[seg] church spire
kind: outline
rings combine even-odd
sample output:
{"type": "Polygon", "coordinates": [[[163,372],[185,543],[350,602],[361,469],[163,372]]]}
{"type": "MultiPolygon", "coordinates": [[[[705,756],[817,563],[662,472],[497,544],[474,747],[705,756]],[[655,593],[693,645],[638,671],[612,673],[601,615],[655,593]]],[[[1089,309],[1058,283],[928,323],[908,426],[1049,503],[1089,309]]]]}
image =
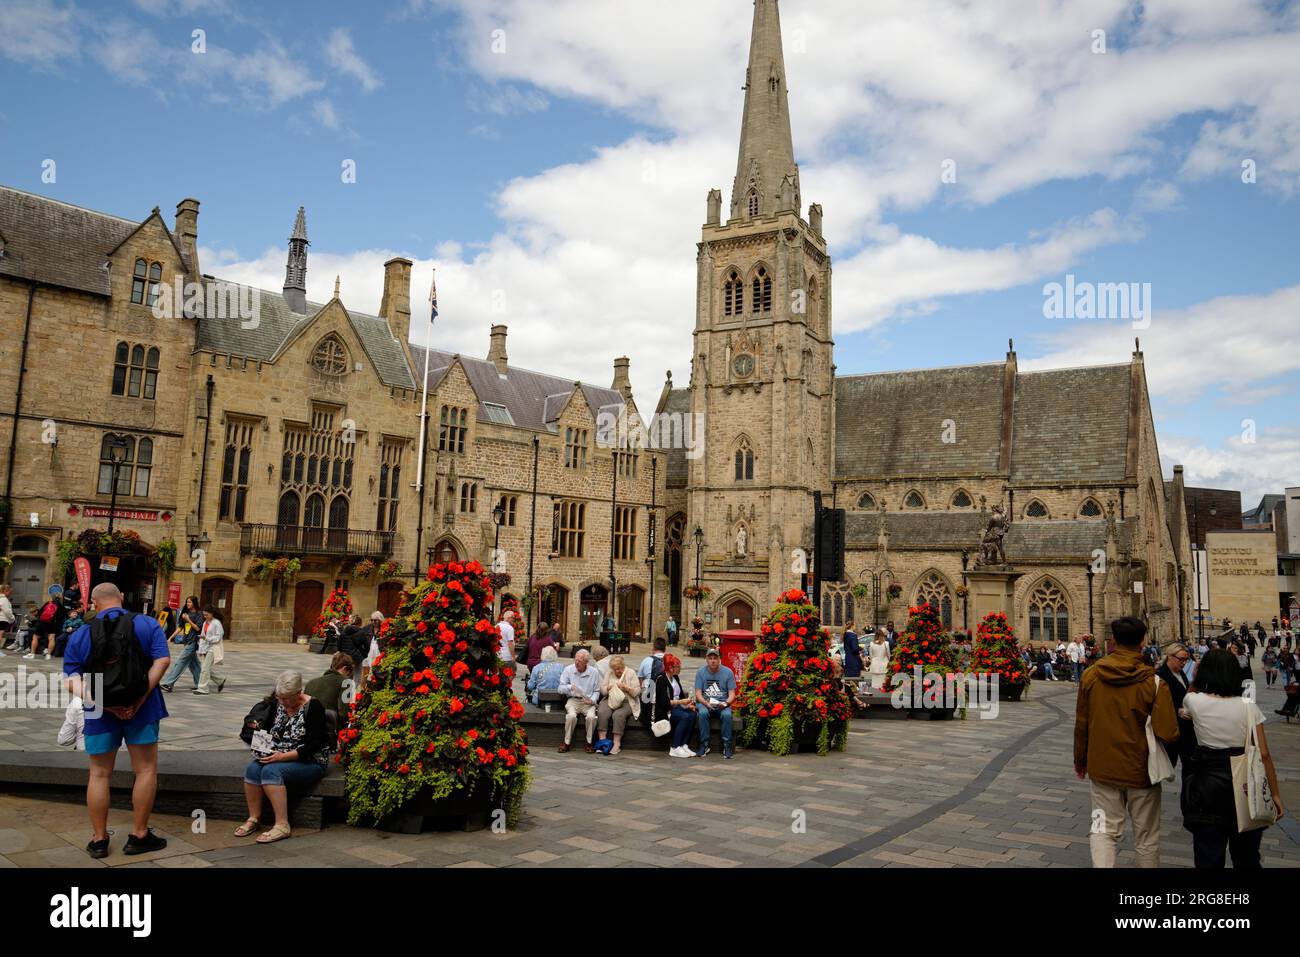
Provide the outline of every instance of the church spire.
{"type": "Polygon", "coordinates": [[[753,24],[737,172],[733,188],[731,216],[736,219],[800,209],[798,170],[794,158],[779,13],[778,0],[755,0],[753,24]]]}
{"type": "Polygon", "coordinates": [[[286,268],[286,277],[283,289],[283,296],[292,313],[306,314],[306,289],[307,247],[309,243],[305,222],[305,211],[303,207],[299,207],[289,245],[286,268]]]}

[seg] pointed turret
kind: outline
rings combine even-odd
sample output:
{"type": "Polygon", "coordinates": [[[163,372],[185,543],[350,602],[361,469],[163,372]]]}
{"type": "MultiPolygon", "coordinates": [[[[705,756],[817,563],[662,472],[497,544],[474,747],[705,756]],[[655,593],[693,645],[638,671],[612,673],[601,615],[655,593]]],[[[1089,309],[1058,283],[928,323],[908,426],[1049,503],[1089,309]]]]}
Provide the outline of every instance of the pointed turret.
{"type": "Polygon", "coordinates": [[[292,313],[306,314],[306,280],[308,240],[305,221],[305,211],[303,207],[299,207],[289,245],[283,296],[292,313]]]}
{"type": "Polygon", "coordinates": [[[731,219],[745,219],[800,209],[799,173],[794,157],[781,33],[778,0],[754,0],[754,16],[737,171],[733,187],[731,219]]]}

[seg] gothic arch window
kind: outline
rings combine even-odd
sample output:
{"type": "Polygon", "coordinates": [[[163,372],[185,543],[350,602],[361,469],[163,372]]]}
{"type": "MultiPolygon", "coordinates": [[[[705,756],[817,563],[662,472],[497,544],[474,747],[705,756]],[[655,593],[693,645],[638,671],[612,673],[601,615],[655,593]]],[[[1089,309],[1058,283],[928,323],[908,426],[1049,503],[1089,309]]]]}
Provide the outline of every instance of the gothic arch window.
{"type": "Polygon", "coordinates": [[[733,269],[729,272],[727,280],[724,285],[723,307],[725,316],[737,316],[743,314],[743,282],[737,270],[733,269]]]}
{"type": "Polygon", "coordinates": [[[928,603],[939,612],[945,630],[952,629],[952,615],[953,609],[952,594],[945,579],[936,571],[929,571],[918,583],[916,591],[915,604],[928,603]]]}
{"type": "Polygon", "coordinates": [[[864,493],[857,499],[857,508],[864,510],[874,510],[876,507],[876,502],[873,496],[869,493],[864,493]]]}
{"type": "Polygon", "coordinates": [[[747,195],[746,202],[749,216],[752,217],[758,216],[760,211],[759,195],[756,187],[751,186],[747,195]]]}
{"type": "Polygon", "coordinates": [[[297,526],[300,508],[300,500],[296,493],[290,491],[284,493],[280,498],[277,521],[280,526],[297,526]]]}
{"type": "Polygon", "coordinates": [[[313,494],[307,499],[304,514],[304,525],[309,528],[320,528],[324,526],[325,500],[320,494],[313,494]]]}
{"type": "Polygon", "coordinates": [[[751,297],[751,312],[755,314],[767,314],[772,312],[772,277],[765,266],[759,266],[755,272],[752,282],[751,297]]]}
{"type": "Polygon", "coordinates": [[[839,585],[833,586],[828,583],[823,586],[825,590],[822,597],[822,613],[821,624],[825,626],[842,627],[854,619],[854,598],[845,585],[839,585]]]}
{"type": "Polygon", "coordinates": [[[951,503],[953,508],[969,508],[973,506],[972,500],[968,493],[964,490],[958,490],[954,495],[951,503]]]}
{"type": "Polygon", "coordinates": [[[1095,499],[1089,498],[1084,501],[1079,512],[1080,516],[1093,518],[1100,517],[1103,513],[1100,505],[1095,499]]]}
{"type": "Polygon", "coordinates": [[[911,509],[921,509],[925,508],[925,504],[924,500],[918,491],[912,490],[907,495],[904,501],[904,507],[911,509]]]}
{"type": "Polygon", "coordinates": [[[1049,517],[1049,512],[1046,506],[1038,499],[1034,499],[1029,502],[1025,508],[1024,513],[1024,517],[1028,519],[1045,519],[1049,517]]]}
{"type": "Polygon", "coordinates": [[[1034,642],[1046,642],[1057,643],[1069,640],[1069,609],[1067,597],[1061,586],[1048,577],[1038,584],[1031,594],[1029,600],[1029,641],[1034,642]]]}
{"type": "Polygon", "coordinates": [[[311,364],[315,369],[323,374],[336,377],[344,375],[348,369],[348,357],[346,348],[336,336],[330,335],[321,340],[317,345],[313,353],[311,364]]]}
{"type": "Polygon", "coordinates": [[[735,481],[752,481],[754,477],[754,453],[749,438],[742,436],[737,444],[734,457],[735,481]]]}

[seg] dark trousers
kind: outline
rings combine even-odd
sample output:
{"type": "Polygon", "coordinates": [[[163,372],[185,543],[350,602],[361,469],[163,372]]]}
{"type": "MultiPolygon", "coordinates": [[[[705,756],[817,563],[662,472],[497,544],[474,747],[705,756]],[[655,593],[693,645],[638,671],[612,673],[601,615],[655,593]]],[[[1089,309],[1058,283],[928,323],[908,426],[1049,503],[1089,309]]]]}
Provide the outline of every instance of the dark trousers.
{"type": "Polygon", "coordinates": [[[1221,826],[1197,825],[1192,830],[1193,840],[1194,866],[1199,869],[1224,869],[1226,853],[1231,854],[1234,869],[1251,870],[1261,869],[1260,847],[1264,828],[1241,833],[1221,826]]]}

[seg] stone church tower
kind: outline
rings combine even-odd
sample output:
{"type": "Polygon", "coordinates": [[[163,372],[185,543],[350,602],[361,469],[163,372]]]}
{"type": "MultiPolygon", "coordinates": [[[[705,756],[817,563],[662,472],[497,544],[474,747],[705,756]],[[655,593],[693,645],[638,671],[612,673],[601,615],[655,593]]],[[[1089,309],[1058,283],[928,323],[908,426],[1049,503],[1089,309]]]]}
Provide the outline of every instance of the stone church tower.
{"type": "Polygon", "coordinates": [[[710,192],[698,255],[697,312],[689,407],[705,428],[705,456],[688,463],[686,537],[701,529],[704,543],[700,581],[714,592],[710,603],[725,620],[712,620],[709,631],[753,626],[781,589],[798,582],[792,557],[793,549],[811,547],[812,492],[830,485],[833,366],[830,309],[831,268],[817,204],[802,217],[799,172],[794,155],[777,0],[756,0],[737,166],[728,218],[723,222],[721,190],[710,192]]]}

